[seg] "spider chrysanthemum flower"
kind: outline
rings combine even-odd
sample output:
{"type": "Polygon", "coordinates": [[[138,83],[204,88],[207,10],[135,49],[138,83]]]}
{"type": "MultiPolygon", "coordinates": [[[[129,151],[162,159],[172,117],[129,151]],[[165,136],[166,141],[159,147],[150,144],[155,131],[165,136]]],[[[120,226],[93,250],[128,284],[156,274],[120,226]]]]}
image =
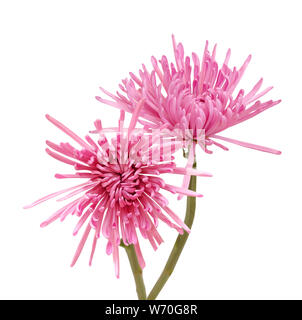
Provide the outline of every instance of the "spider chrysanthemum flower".
{"type": "MultiPolygon", "coordinates": [[[[260,99],[274,87],[268,87],[259,93],[263,80],[259,80],[251,90],[246,94],[242,88],[235,96],[234,93],[251,59],[251,54],[239,69],[231,69],[228,65],[231,53],[230,48],[227,52],[223,65],[220,69],[215,59],[216,51],[216,44],[211,55],[208,49],[208,41],[205,47],[202,59],[200,59],[196,53],[192,53],[192,63],[189,56],[185,57],[183,45],[176,42],[174,36],[172,36],[175,59],[175,64],[169,63],[167,57],[163,55],[159,63],[155,57],[151,58],[153,68],[150,73],[143,64],[138,76],[130,72],[130,79],[124,79],[120,85],[121,92],[114,95],[101,88],[99,88],[113,100],[107,100],[101,97],[95,97],[100,101],[104,103],[132,113],[139,113],[139,122],[144,125],[144,129],[168,129],[174,134],[176,129],[181,132],[191,146],[187,167],[193,164],[196,143],[200,145],[207,153],[212,153],[207,146],[214,145],[228,151],[227,147],[216,141],[217,139],[262,151],[277,154],[282,152],[273,149],[217,135],[222,131],[251,118],[267,109],[277,105],[282,100],[261,102],[260,99]],[[137,102],[144,101],[142,106],[137,102]]],[[[188,186],[189,176],[184,179],[183,187],[188,186]]]]}
{"type": "Polygon", "coordinates": [[[215,139],[220,139],[247,147],[277,154],[281,153],[276,150],[219,136],[217,133],[253,117],[267,109],[277,105],[282,100],[261,102],[258,100],[274,87],[269,87],[259,93],[263,80],[259,80],[247,95],[242,88],[235,97],[233,95],[251,59],[250,54],[238,71],[235,66],[232,70],[228,65],[231,53],[230,49],[228,50],[223,64],[220,70],[215,59],[216,51],[216,44],[211,55],[208,49],[207,41],[201,62],[196,53],[192,53],[192,64],[189,56],[185,57],[183,45],[176,43],[174,36],[172,36],[175,59],[175,64],[169,63],[167,57],[163,55],[159,62],[152,56],[151,61],[154,68],[150,73],[143,64],[138,77],[130,72],[130,79],[124,79],[120,85],[121,92],[117,92],[116,96],[101,88],[99,88],[113,100],[106,100],[101,97],[96,97],[99,101],[132,113],[136,112],[139,101],[144,100],[138,120],[147,129],[167,128],[171,130],[178,129],[191,131],[193,140],[200,144],[207,152],[212,153],[206,146],[214,144],[225,149],[225,147],[215,141],[215,139]],[[197,139],[199,130],[204,130],[205,142],[197,139]]]}
{"type": "Polygon", "coordinates": [[[171,160],[170,150],[177,147],[173,141],[165,141],[161,144],[156,144],[154,136],[150,145],[150,137],[141,131],[135,132],[136,117],[133,117],[128,130],[123,128],[123,121],[124,115],[122,111],[119,127],[112,130],[114,135],[112,139],[108,140],[100,120],[95,121],[96,130],[93,132],[100,134],[96,143],[89,135],[82,139],[61,123],[50,116],[46,116],[49,121],[64,132],[80,145],[81,149],[76,148],[67,143],[56,144],[47,140],[46,152],[54,158],[73,167],[77,172],[70,174],[55,174],[56,179],[75,178],[86,179],[84,183],[53,193],[34,202],[25,208],[32,207],[49,199],[60,196],[59,201],[77,197],[60,209],[40,225],[44,227],[58,219],[63,220],[69,215],[79,216],[79,220],[73,232],[75,236],[86,221],[86,228],[72,261],[72,266],[76,263],[90,232],[94,230],[92,247],[89,264],[91,264],[96,246],[97,240],[101,235],[108,240],[106,250],[107,254],[113,254],[116,276],[119,277],[119,246],[122,239],[125,246],[133,244],[141,267],[143,268],[145,264],[140,248],[138,238],[138,229],[143,238],[148,239],[154,249],[163,241],[157,230],[158,222],[161,221],[181,233],[190,231],[180,218],[168,207],[168,200],[159,192],[163,190],[193,196],[202,196],[195,192],[167,184],[159,175],[165,173],[204,176],[210,175],[197,171],[177,167],[171,160]]]}

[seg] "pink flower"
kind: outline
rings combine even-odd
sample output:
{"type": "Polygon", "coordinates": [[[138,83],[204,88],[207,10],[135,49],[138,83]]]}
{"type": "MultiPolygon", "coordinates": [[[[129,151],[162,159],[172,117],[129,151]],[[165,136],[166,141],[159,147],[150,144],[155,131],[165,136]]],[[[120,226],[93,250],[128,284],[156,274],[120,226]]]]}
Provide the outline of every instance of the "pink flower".
{"type": "Polygon", "coordinates": [[[24,208],[30,208],[47,200],[63,195],[57,201],[66,200],[75,197],[76,198],[57,211],[40,225],[44,227],[58,219],[62,221],[69,215],[79,216],[79,220],[72,234],[76,235],[86,222],[86,228],[72,261],[71,266],[75,264],[91,231],[94,230],[93,241],[89,264],[91,264],[98,238],[102,235],[108,240],[106,250],[107,254],[113,254],[116,276],[119,277],[119,247],[121,238],[125,245],[134,244],[139,263],[142,268],[146,266],[139,245],[137,230],[143,238],[148,239],[155,251],[163,241],[156,229],[160,220],[176,230],[181,234],[185,231],[191,232],[184,223],[168,206],[168,201],[159,191],[166,190],[175,193],[201,197],[195,192],[167,184],[160,176],[164,173],[179,174],[183,175],[188,174],[200,176],[208,176],[210,175],[191,169],[178,168],[172,161],[167,161],[168,150],[173,146],[173,142],[165,140],[164,144],[149,143],[149,138],[143,131],[135,132],[136,119],[134,115],[128,130],[123,129],[124,112],[121,112],[119,127],[112,130],[103,130],[100,120],[95,121],[96,130],[93,132],[100,134],[97,143],[88,135],[83,139],[78,136],[58,121],[47,114],[46,118],[80,145],[81,149],[76,148],[67,143],[56,144],[47,140],[48,147],[45,151],[52,157],[73,167],[77,172],[70,174],[55,174],[57,179],[72,178],[86,179],[86,181],[69,188],[53,193],[38,200],[24,208]],[[111,142],[106,138],[105,131],[111,131],[115,134],[111,142]]]}
{"type": "MultiPolygon", "coordinates": [[[[223,64],[220,70],[215,59],[216,44],[211,55],[208,49],[208,41],[206,44],[201,62],[196,53],[192,53],[192,64],[189,56],[185,57],[183,45],[176,43],[174,36],[172,36],[175,59],[175,64],[169,63],[167,57],[163,55],[159,63],[155,57],[151,58],[153,68],[150,73],[143,64],[138,77],[130,72],[130,79],[123,80],[120,86],[121,91],[114,95],[101,88],[99,88],[113,100],[107,100],[100,97],[95,97],[101,102],[135,114],[139,114],[139,121],[146,130],[167,129],[174,133],[175,129],[181,131],[187,142],[190,150],[187,168],[191,167],[194,161],[196,144],[200,145],[206,153],[212,153],[207,146],[214,145],[228,151],[227,147],[216,141],[217,139],[254,149],[279,155],[281,152],[273,149],[225,137],[218,135],[221,131],[251,118],[267,109],[277,105],[282,100],[261,102],[258,100],[274,87],[269,87],[260,92],[259,91],[263,81],[261,78],[247,95],[242,88],[234,97],[233,95],[251,59],[250,54],[238,71],[235,67],[231,70],[228,65],[231,52],[229,48],[223,64]],[[139,105],[138,101],[143,101],[143,105],[139,105]]],[[[182,187],[187,188],[189,181],[189,176],[185,176],[182,187]]]]}
{"type": "Polygon", "coordinates": [[[201,62],[196,53],[192,53],[192,64],[189,56],[184,57],[184,49],[181,43],[177,44],[172,35],[175,60],[175,64],[169,63],[167,57],[163,56],[159,63],[155,57],[150,58],[154,69],[150,73],[143,64],[138,77],[130,72],[130,79],[123,80],[120,86],[121,91],[114,96],[102,88],[100,89],[113,100],[106,100],[100,97],[96,97],[99,101],[129,112],[136,112],[139,100],[145,100],[141,109],[139,121],[147,129],[156,129],[161,128],[187,130],[191,132],[191,139],[202,146],[207,153],[212,153],[207,147],[213,144],[226,150],[226,147],[214,140],[218,139],[237,144],[242,146],[280,155],[280,151],[216,135],[228,128],[251,118],[269,108],[278,104],[282,100],[261,102],[258,100],[274,87],[269,87],[259,93],[263,80],[259,80],[247,95],[242,88],[235,97],[233,95],[251,59],[250,54],[238,71],[236,68],[230,69],[228,65],[231,52],[229,48],[223,64],[220,70],[215,59],[216,45],[210,55],[207,41],[201,62]],[[198,131],[204,131],[205,141],[198,139],[198,131]]]}

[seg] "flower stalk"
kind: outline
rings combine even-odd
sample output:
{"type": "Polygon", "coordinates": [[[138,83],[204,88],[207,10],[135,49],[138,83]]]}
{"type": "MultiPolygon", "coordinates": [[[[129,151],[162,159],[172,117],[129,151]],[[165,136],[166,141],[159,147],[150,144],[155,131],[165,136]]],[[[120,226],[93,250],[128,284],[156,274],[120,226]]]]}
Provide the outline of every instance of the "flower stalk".
{"type": "Polygon", "coordinates": [[[143,278],[143,272],[139,264],[135,250],[134,245],[130,245],[126,246],[121,240],[121,242],[120,246],[124,248],[127,254],[130,264],[135,282],[137,295],[139,300],[146,300],[146,291],[143,278]]]}
{"type": "MultiPolygon", "coordinates": [[[[184,247],[190,234],[185,231],[183,235],[178,235],[172,250],[165,266],[160,276],[147,298],[147,300],[155,300],[172,274],[184,247]]],[[[196,203],[196,198],[188,196],[187,199],[186,214],[184,222],[191,229],[194,219],[195,215],[196,203]]],[[[190,180],[189,189],[196,192],[196,186],[197,182],[196,180],[196,176],[191,176],[190,180]]],[[[196,161],[194,161],[193,168],[196,168],[196,161]]]]}

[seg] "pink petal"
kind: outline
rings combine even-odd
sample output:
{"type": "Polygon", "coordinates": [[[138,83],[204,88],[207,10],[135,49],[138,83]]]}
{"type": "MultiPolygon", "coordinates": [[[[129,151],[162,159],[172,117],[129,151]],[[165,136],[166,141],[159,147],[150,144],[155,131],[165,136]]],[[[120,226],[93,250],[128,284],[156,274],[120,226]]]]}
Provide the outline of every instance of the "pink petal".
{"type": "Polygon", "coordinates": [[[216,135],[213,135],[210,137],[222,140],[239,145],[244,147],[253,149],[257,150],[274,154],[279,155],[281,154],[281,151],[280,151],[266,147],[253,144],[229,138],[216,135]]]}
{"type": "Polygon", "coordinates": [[[91,228],[90,224],[88,224],[80,242],[77,249],[72,261],[71,266],[72,267],[74,266],[78,259],[82,251],[86,241],[90,232],[91,228]]]}

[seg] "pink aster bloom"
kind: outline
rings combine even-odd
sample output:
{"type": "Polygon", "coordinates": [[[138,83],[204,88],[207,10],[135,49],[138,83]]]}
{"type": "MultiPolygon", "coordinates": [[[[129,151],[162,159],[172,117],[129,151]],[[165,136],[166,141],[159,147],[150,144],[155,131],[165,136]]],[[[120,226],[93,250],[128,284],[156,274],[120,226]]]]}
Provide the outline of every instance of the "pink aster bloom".
{"type": "Polygon", "coordinates": [[[58,179],[71,178],[85,179],[85,182],[51,194],[40,199],[25,208],[29,208],[55,197],[59,197],[57,201],[75,198],[57,211],[40,225],[44,227],[58,219],[62,221],[69,215],[79,216],[79,220],[72,234],[76,235],[86,222],[86,227],[71,264],[71,267],[76,263],[90,232],[94,231],[92,247],[89,264],[91,265],[97,242],[101,235],[107,239],[106,253],[113,255],[116,276],[119,277],[119,247],[121,239],[125,245],[133,244],[141,267],[146,266],[140,249],[137,230],[143,238],[148,239],[155,251],[163,241],[157,230],[158,222],[162,221],[182,234],[184,230],[190,233],[189,229],[184,223],[168,206],[168,200],[161,194],[161,190],[192,196],[203,196],[195,192],[174,186],[165,182],[160,176],[165,173],[187,175],[208,176],[210,175],[193,169],[178,168],[172,161],[167,161],[168,150],[171,146],[171,141],[164,142],[160,145],[149,143],[150,139],[144,132],[135,132],[134,128],[137,118],[134,114],[128,130],[123,128],[124,112],[121,112],[119,127],[112,130],[104,130],[100,120],[95,121],[96,132],[100,135],[96,143],[88,134],[84,140],[49,115],[45,117],[74,140],[81,148],[76,148],[68,143],[56,144],[46,140],[47,147],[46,152],[52,157],[73,167],[76,173],[68,174],[55,174],[58,179]],[[109,141],[104,133],[110,131],[114,132],[114,137],[109,141]]]}

